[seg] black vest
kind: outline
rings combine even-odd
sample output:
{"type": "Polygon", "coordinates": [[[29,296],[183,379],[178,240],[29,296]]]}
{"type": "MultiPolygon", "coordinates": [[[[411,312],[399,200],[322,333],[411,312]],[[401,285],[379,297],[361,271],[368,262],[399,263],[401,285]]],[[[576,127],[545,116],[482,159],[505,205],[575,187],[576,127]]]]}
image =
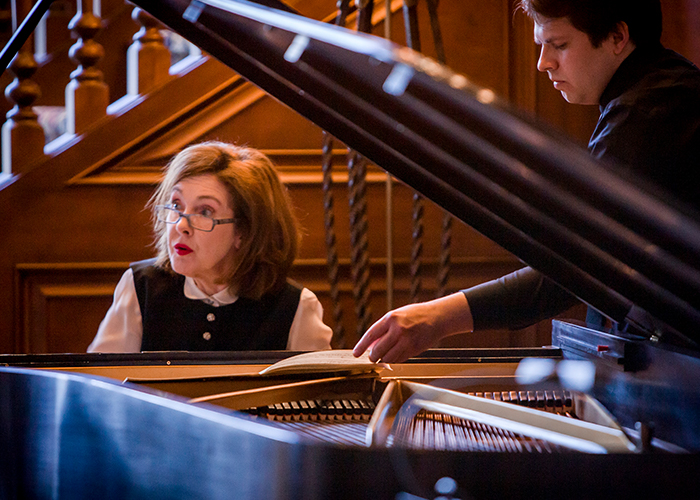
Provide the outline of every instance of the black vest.
{"type": "Polygon", "coordinates": [[[301,289],[288,283],[280,293],[264,296],[258,301],[240,297],[232,304],[216,307],[199,300],[192,300],[183,295],[185,276],[174,274],[154,266],[155,258],[131,264],[135,286],[143,321],[142,351],[162,351],[166,350],[197,351],[282,350],[286,348],[290,329],[300,300],[301,289]]]}

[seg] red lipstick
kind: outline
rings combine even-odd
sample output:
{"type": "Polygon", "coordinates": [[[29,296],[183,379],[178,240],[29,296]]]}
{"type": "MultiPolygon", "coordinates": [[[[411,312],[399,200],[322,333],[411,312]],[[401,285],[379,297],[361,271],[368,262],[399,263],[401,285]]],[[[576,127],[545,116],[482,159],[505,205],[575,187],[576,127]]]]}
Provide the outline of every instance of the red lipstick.
{"type": "Polygon", "coordinates": [[[181,255],[186,255],[193,252],[193,250],[189,247],[187,245],[181,244],[177,243],[179,244],[174,245],[174,248],[177,254],[183,256],[181,255]]]}

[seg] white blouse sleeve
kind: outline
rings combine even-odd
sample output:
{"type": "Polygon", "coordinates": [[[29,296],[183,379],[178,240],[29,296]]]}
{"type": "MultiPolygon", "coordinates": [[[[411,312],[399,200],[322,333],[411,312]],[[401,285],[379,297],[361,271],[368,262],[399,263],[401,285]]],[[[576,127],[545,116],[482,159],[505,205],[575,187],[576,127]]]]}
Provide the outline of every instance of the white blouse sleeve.
{"type": "Polygon", "coordinates": [[[305,288],[301,292],[299,304],[291,327],[287,346],[287,350],[309,351],[327,349],[331,348],[330,344],[332,336],[332,329],[323,323],[323,308],[320,302],[313,292],[305,288]]]}
{"type": "Polygon", "coordinates": [[[143,331],[142,318],[134,283],[133,271],[129,268],[122,276],[115,289],[113,302],[100,325],[96,336],[88,348],[88,352],[140,352],[143,331]]]}

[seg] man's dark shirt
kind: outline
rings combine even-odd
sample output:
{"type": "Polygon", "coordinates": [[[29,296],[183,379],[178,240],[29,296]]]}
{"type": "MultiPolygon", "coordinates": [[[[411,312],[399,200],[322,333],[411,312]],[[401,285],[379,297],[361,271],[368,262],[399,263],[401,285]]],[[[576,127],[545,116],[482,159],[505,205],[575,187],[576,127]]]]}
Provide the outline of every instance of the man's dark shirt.
{"type": "MultiPolygon", "coordinates": [[[[652,48],[637,48],[620,66],[603,93],[600,102],[601,115],[589,143],[590,152],[596,159],[617,163],[616,167],[634,175],[641,174],[642,184],[659,186],[693,208],[700,210],[698,199],[700,195],[699,175],[700,167],[700,70],[683,57],[660,46],[652,48]]],[[[578,303],[577,299],[563,288],[533,269],[527,267],[503,277],[463,291],[470,305],[475,330],[505,328],[516,329],[525,327],[558,314],[578,303]]]]}
{"type": "Polygon", "coordinates": [[[613,161],[635,176],[641,175],[649,181],[696,207],[700,208],[700,123],[700,70],[692,63],[675,52],[659,46],[651,49],[637,49],[621,64],[600,98],[600,117],[589,143],[592,156],[598,159],[613,161]]]}

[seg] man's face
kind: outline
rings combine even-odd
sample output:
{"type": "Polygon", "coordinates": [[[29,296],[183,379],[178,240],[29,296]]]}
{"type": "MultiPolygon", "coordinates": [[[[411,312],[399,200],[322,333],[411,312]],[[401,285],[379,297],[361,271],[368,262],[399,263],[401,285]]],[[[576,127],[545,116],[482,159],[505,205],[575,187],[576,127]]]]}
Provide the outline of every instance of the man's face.
{"type": "Polygon", "coordinates": [[[555,88],[561,92],[566,101],[577,104],[598,104],[604,90],[621,62],[615,54],[615,45],[612,34],[597,48],[593,46],[587,34],[575,28],[568,19],[545,19],[540,23],[535,23],[534,32],[535,42],[542,47],[537,67],[540,72],[547,72],[555,88]]]}

